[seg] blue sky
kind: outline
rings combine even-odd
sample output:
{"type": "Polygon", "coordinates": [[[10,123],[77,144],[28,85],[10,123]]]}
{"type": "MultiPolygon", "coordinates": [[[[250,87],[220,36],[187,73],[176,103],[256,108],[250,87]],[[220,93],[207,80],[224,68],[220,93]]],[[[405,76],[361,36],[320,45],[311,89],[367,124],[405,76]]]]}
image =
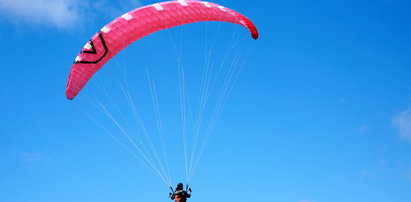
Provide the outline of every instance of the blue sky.
{"type": "MultiPolygon", "coordinates": [[[[256,24],[261,35],[257,42],[248,37],[243,41],[247,49],[238,54],[245,63],[207,145],[205,152],[191,182],[194,191],[192,201],[226,201],[331,202],[347,201],[370,202],[411,202],[411,89],[411,2],[398,0],[330,1],[221,1],[216,2],[246,15],[256,24]]],[[[168,201],[168,186],[108,135],[84,113],[89,114],[118,137],[123,137],[113,123],[86,102],[85,95],[100,97],[96,85],[88,84],[81,98],[70,101],[64,97],[65,85],[72,62],[82,46],[94,33],[117,16],[139,6],[155,3],[155,1],[67,0],[0,0],[0,57],[2,61],[0,68],[0,201],[15,202],[35,202],[168,201]]],[[[204,33],[204,23],[154,34],[134,44],[105,66],[93,82],[103,84],[115,98],[119,89],[116,78],[122,76],[121,69],[126,67],[128,78],[142,85],[134,85],[137,91],[147,85],[145,76],[136,77],[149,68],[158,86],[159,97],[164,97],[159,102],[166,131],[173,187],[179,181],[185,181],[182,143],[173,137],[178,134],[179,117],[171,115],[180,106],[166,101],[176,98],[175,88],[160,79],[168,79],[176,58],[168,36],[178,41],[182,31],[187,39],[176,43],[184,45],[184,59],[186,66],[203,64],[195,59],[195,51],[204,49],[204,41],[194,44],[196,34],[204,33]],[[168,59],[166,63],[158,58],[168,59]]],[[[221,26],[219,42],[213,49],[215,56],[228,45],[223,43],[235,28],[235,36],[249,36],[243,28],[225,24],[210,24],[206,31],[210,38],[214,37],[213,28],[221,26]]],[[[150,102],[141,101],[142,113],[148,119],[153,118],[148,109],[150,102]]],[[[187,67],[187,77],[198,74],[187,67]]],[[[119,104],[127,112],[128,106],[119,104]]],[[[145,99],[151,100],[146,91],[145,99]]]]}

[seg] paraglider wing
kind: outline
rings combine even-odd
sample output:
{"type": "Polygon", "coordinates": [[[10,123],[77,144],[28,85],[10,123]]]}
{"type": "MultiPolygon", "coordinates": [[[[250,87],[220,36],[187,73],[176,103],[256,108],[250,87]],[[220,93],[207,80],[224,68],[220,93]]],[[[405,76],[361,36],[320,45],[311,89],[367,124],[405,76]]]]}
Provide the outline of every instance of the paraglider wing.
{"type": "Polygon", "coordinates": [[[249,19],[235,11],[217,4],[203,1],[189,0],[178,0],[158,3],[138,8],[129,12],[114,20],[105,26],[90,39],[85,45],[77,56],[71,68],[66,88],[66,97],[71,100],[78,94],[92,76],[108,61],[124,48],[135,41],[154,32],[165,29],[185,24],[203,21],[222,21],[241,25],[248,29],[254,39],[258,39],[258,32],[255,26],[249,19]]]}

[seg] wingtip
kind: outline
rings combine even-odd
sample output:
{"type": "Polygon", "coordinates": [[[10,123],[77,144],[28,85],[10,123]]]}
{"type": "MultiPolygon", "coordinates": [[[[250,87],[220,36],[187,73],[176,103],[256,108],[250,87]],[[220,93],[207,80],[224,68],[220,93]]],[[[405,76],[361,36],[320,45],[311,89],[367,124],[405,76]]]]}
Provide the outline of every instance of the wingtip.
{"type": "Polygon", "coordinates": [[[75,96],[71,93],[68,91],[67,90],[65,94],[67,99],[69,100],[73,100],[75,96]]]}
{"type": "Polygon", "coordinates": [[[259,34],[257,33],[253,33],[252,36],[253,39],[257,40],[259,38],[259,34]]]}

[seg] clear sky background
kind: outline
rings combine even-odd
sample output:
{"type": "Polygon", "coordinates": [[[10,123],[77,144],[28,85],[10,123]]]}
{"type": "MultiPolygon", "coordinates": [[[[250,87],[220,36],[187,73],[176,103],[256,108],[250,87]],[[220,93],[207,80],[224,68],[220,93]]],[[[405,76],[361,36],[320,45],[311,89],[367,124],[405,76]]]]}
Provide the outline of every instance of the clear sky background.
{"type": "MultiPolygon", "coordinates": [[[[234,1],[223,0],[215,2],[247,15],[261,31],[257,42],[247,37],[249,54],[239,54],[245,57],[246,62],[220,117],[191,183],[194,191],[192,202],[213,201],[236,202],[250,201],[281,202],[411,202],[411,2],[403,0],[268,1],[234,1]]],[[[96,31],[116,17],[139,6],[156,3],[151,0],[134,1],[130,0],[0,0],[0,172],[0,202],[87,202],[168,201],[168,186],[164,183],[86,116],[83,109],[99,120],[98,113],[88,108],[81,99],[70,101],[64,97],[65,85],[72,62],[82,46],[96,31]]],[[[165,53],[155,50],[168,37],[166,31],[144,39],[118,57],[121,64],[133,58],[130,66],[156,67],[160,72],[175,64],[169,63],[163,65],[156,57],[165,53]],[[145,61],[138,60],[140,54],[144,55],[145,61]]],[[[169,158],[172,169],[172,185],[184,180],[184,171],[180,144],[174,143],[169,146],[169,158]]],[[[101,74],[101,80],[111,92],[110,75],[118,72],[114,61],[101,74]]],[[[193,25],[184,30],[185,33],[201,33],[204,27],[193,25]]],[[[187,44],[186,52],[202,48],[187,44]]],[[[221,36],[229,32],[224,23],[221,36]]],[[[240,32],[249,37],[246,31],[238,26],[240,32]]],[[[109,127],[109,120],[99,122],[109,127]]],[[[165,115],[164,120],[177,120],[165,115]]],[[[216,52],[224,45],[215,45],[216,52]]],[[[93,91],[93,85],[89,85],[86,90],[93,91]]],[[[159,107],[168,105],[162,100],[159,107]]]]}

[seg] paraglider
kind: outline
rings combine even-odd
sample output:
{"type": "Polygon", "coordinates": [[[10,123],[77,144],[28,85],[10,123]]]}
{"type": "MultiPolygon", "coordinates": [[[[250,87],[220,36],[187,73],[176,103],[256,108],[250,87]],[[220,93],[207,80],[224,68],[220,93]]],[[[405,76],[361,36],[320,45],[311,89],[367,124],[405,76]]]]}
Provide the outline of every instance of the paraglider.
{"type": "Polygon", "coordinates": [[[179,183],[174,191],[172,187],[170,187],[170,188],[173,193],[169,193],[171,200],[175,200],[175,202],[186,202],[188,197],[189,199],[191,196],[192,190],[187,184],[186,189],[186,190],[183,189],[184,185],[181,183],[179,183]]]}
{"type": "MultiPolygon", "coordinates": [[[[257,39],[259,35],[256,26],[247,18],[238,12],[214,3],[196,0],[179,0],[163,2],[141,7],[124,14],[106,25],[93,36],[84,46],[75,59],[70,71],[65,93],[66,97],[71,100],[75,98],[96,72],[100,69],[113,57],[129,45],[138,40],[157,31],[195,22],[210,21],[226,22],[240,25],[248,29],[253,39],[257,39]]],[[[143,160],[148,163],[146,166],[154,169],[154,173],[158,175],[164,182],[170,184],[169,178],[164,177],[156,166],[152,159],[144,155],[144,150],[140,149],[139,146],[120,125],[113,117],[112,114],[99,103],[97,105],[107,116],[111,118],[116,125],[138,151],[143,155],[143,160]]],[[[171,189],[170,198],[176,202],[186,202],[191,196],[192,189],[187,186],[185,191],[182,183],[179,183],[175,190],[171,189]]],[[[187,162],[187,154],[185,154],[187,183],[194,172],[190,169],[197,166],[198,159],[194,159],[194,153],[197,147],[193,147],[189,166],[187,162]]],[[[133,113],[146,138],[149,139],[148,133],[144,127],[130,96],[127,94],[127,101],[131,107],[133,113]]],[[[215,121],[216,117],[221,110],[220,106],[224,103],[220,96],[218,102],[207,130],[204,132],[206,138],[215,121]]],[[[196,127],[194,143],[198,142],[199,130],[202,118],[197,118],[196,127]]],[[[226,82],[224,88],[222,95],[227,92],[228,86],[226,82]]],[[[182,106],[182,111],[183,117],[185,112],[184,103],[182,106]]],[[[203,113],[204,106],[201,106],[199,114],[203,113]]],[[[205,146],[205,144],[198,149],[201,153],[205,146]]],[[[158,106],[156,106],[156,116],[158,116],[158,106]]],[[[233,71],[232,70],[230,76],[229,82],[233,75],[233,71]]],[[[185,91],[183,90],[182,96],[185,96],[185,91]]],[[[154,152],[158,162],[158,155],[154,152]]],[[[206,97],[207,93],[201,93],[206,97]]],[[[186,132],[182,132],[185,138],[186,132]]],[[[186,123],[185,117],[182,122],[186,123]]],[[[154,150],[152,144],[150,149],[154,150]]],[[[184,143],[187,144],[185,139],[184,143]]]]}
{"type": "Polygon", "coordinates": [[[127,46],[137,40],[154,32],[165,29],[185,24],[203,21],[220,21],[238,24],[246,28],[250,31],[252,38],[258,39],[258,31],[254,24],[246,17],[235,11],[217,4],[203,1],[193,0],[179,0],[177,1],[170,1],[158,3],[138,8],[129,12],[114,20],[105,26],[90,39],[84,46],[76,58],[71,68],[68,81],[66,87],[66,97],[73,100],[92,76],[106,63],[119,52],[127,46]]]}

